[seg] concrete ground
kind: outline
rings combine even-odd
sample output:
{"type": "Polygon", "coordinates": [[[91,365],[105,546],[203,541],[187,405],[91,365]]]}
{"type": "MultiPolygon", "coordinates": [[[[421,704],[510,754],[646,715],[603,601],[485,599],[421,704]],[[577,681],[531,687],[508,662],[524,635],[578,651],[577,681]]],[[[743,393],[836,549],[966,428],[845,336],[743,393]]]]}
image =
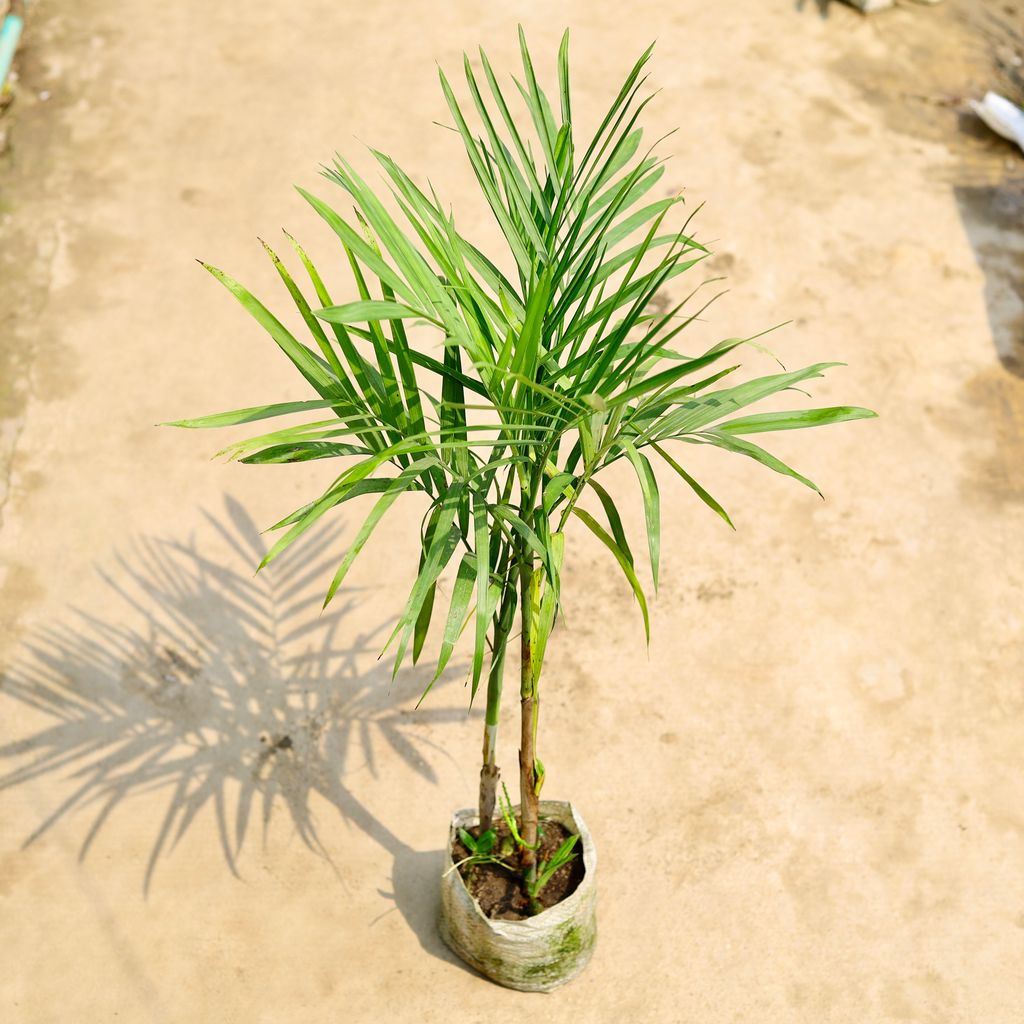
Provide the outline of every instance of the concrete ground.
{"type": "MultiPolygon", "coordinates": [[[[0,949],[0,1019],[13,1022],[402,1022],[585,1021],[1014,1024],[1024,1018],[1024,328],[1021,154],[972,125],[962,98],[1008,82],[1018,3],[904,6],[871,19],[826,2],[451,3],[294,1],[288,4],[40,0],[33,8],[0,176],[0,949]],[[464,233],[496,243],[447,120],[434,72],[483,40],[497,64],[510,67],[520,18],[538,55],[552,55],[564,24],[572,26],[578,107],[593,117],[639,50],[657,37],[649,129],[674,156],[663,184],[687,189],[732,289],[690,345],[793,320],[772,342],[788,366],[834,358],[850,364],[815,385],[815,399],[873,406],[880,420],[779,437],[773,448],[820,484],[827,501],[742,459],[694,458],[692,469],[734,515],[735,535],[672,479],[663,478],[663,579],[648,653],[629,592],[614,566],[582,532],[569,539],[566,625],[549,648],[540,751],[551,796],[572,798],[598,839],[601,941],[583,978],[545,998],[498,989],[452,960],[435,935],[438,861],[450,810],[473,802],[480,725],[455,667],[419,711],[412,708],[429,669],[403,670],[393,688],[376,654],[413,574],[414,500],[381,529],[332,614],[317,618],[318,599],[358,517],[340,513],[274,570],[253,578],[263,528],[318,492],[330,467],[251,468],[208,459],[231,435],[155,429],[160,420],[305,395],[284,357],[192,258],[221,265],[284,311],[288,301],[254,237],[292,230],[341,286],[339,250],[291,184],[332,192],[315,171],[338,148],[367,168],[364,142],[389,152],[452,199],[464,233]]],[[[611,476],[637,534],[643,515],[628,475],[611,476]]],[[[516,756],[510,721],[499,754],[510,778],[516,756]]]]}

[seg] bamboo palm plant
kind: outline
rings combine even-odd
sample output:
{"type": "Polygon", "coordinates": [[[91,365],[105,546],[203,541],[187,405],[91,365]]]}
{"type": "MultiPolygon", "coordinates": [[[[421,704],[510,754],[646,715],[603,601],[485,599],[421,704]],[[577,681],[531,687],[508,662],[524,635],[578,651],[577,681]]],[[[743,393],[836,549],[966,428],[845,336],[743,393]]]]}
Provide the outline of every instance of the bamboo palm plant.
{"type": "Polygon", "coordinates": [[[248,465],[339,459],[343,465],[320,496],[271,527],[280,533],[260,567],[275,559],[330,510],[360,496],[377,496],[327,588],[325,605],[333,599],[377,525],[401,495],[419,494],[423,505],[418,572],[389,642],[396,673],[407,657],[420,658],[435,614],[444,620],[434,680],[444,671],[463,632],[471,634],[470,699],[485,679],[486,707],[479,798],[480,833],[493,822],[498,775],[497,732],[506,657],[518,623],[519,645],[521,870],[526,881],[536,878],[538,799],[546,774],[537,749],[540,686],[547,645],[559,615],[566,532],[573,520],[590,530],[607,549],[633,591],[649,639],[648,601],[615,499],[596,477],[622,458],[632,466],[643,501],[651,579],[658,587],[661,513],[655,460],[680,476],[699,500],[731,526],[727,512],[685,468],[682,445],[707,445],[748,457],[817,491],[813,484],[746,436],[871,417],[869,410],[844,406],[735,416],[753,404],[819,376],[836,363],[819,363],[738,383],[724,382],[740,367],[724,362],[752,338],[729,338],[698,354],[686,355],[673,346],[710,303],[695,302],[699,287],[665,310],[658,291],[710,255],[683,225],[667,226],[683,197],[649,198],[665,166],[643,143],[638,118],[652,96],[643,94],[650,48],[636,61],[591,138],[581,144],[574,132],[566,32],[557,56],[557,110],[542,91],[521,29],[522,75],[504,88],[485,53],[463,63],[470,104],[460,103],[443,71],[439,78],[458,134],[509,251],[501,260],[491,259],[458,231],[454,217],[431,187],[425,191],[388,156],[372,150],[391,194],[388,203],[340,156],[324,175],[345,192],[354,210],[350,218],[301,188],[299,192],[338,235],[359,300],[337,304],[307,253],[288,235],[310,283],[301,287],[276,254],[266,248],[308,331],[301,342],[244,287],[215,267],[203,264],[266,330],[318,396],[176,422],[179,427],[225,427],[306,412],[319,418],[233,443],[224,452],[248,465]],[[409,335],[414,324],[430,326],[427,344],[409,335]],[[601,512],[580,505],[589,490],[601,512]],[[440,582],[446,569],[455,576],[449,589],[440,582]]]}

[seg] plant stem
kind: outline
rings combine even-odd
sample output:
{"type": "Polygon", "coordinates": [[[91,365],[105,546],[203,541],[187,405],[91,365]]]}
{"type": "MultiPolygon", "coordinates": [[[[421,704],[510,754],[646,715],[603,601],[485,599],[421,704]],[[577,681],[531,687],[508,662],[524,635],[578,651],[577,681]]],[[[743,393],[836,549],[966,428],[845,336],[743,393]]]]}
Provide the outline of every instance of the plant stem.
{"type": "Polygon", "coordinates": [[[492,826],[496,801],[496,788],[500,773],[496,763],[496,742],[499,717],[505,654],[508,638],[514,619],[516,601],[515,588],[506,586],[505,593],[495,627],[494,641],[488,678],[482,765],[480,775],[478,836],[482,834],[492,826]]]}
{"type": "Polygon", "coordinates": [[[519,754],[521,807],[521,835],[525,845],[521,859],[524,876],[531,883],[535,878],[537,869],[535,848],[537,840],[539,800],[536,788],[535,747],[538,701],[536,682],[534,678],[532,650],[533,644],[533,605],[532,594],[534,569],[532,552],[524,541],[520,548],[521,680],[520,690],[521,702],[521,741],[519,754]]]}

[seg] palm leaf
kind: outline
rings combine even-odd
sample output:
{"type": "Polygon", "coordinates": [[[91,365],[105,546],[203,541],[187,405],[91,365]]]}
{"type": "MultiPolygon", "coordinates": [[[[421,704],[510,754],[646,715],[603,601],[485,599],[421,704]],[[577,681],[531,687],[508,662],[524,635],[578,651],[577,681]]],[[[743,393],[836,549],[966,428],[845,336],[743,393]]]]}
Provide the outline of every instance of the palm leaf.
{"type": "Polygon", "coordinates": [[[494,742],[505,654],[517,611],[535,657],[524,686],[534,694],[560,607],[566,523],[574,514],[611,553],[637,599],[649,640],[649,612],[620,510],[621,498],[594,478],[611,463],[627,458],[640,486],[653,584],[659,588],[662,499],[647,448],[653,450],[711,511],[733,526],[723,506],[665,449],[669,441],[711,446],[746,457],[817,490],[815,484],[743,436],[846,422],[875,415],[854,405],[757,413],[751,407],[823,374],[834,362],[742,380],[724,358],[744,345],[756,348],[758,335],[731,338],[692,354],[682,342],[712,306],[703,282],[662,304],[676,281],[710,254],[689,226],[699,207],[681,218],[682,196],[660,194],[666,163],[644,139],[640,119],[652,97],[644,84],[651,47],[634,63],[588,139],[575,130],[568,32],[560,40],[549,99],[522,29],[518,31],[520,71],[507,89],[482,49],[477,68],[464,56],[465,105],[441,70],[440,86],[477,184],[503,236],[505,253],[485,253],[459,231],[449,205],[383,153],[371,151],[385,179],[383,192],[372,187],[340,156],[323,172],[355,209],[344,216],[310,192],[298,190],[337,237],[354,282],[355,300],[336,302],[309,255],[288,235],[310,281],[300,285],[276,253],[266,248],[310,338],[302,342],[240,283],[204,263],[282,350],[312,389],[311,396],[173,422],[188,428],[228,427],[323,409],[325,419],[283,427],[229,444],[224,453],[253,465],[349,459],[316,497],[283,517],[262,565],[278,557],[332,509],[364,495],[376,497],[330,581],[324,605],[335,596],[370,536],[401,495],[415,494],[425,507],[418,562],[408,597],[386,649],[394,648],[394,670],[424,652],[435,613],[444,617],[434,681],[450,666],[462,634],[472,625],[471,700],[486,672],[488,744],[494,742]],[[590,489],[599,500],[607,525],[578,504],[590,489]],[[432,341],[406,327],[420,321],[432,341]],[[456,566],[445,605],[447,566],[456,566]]]}

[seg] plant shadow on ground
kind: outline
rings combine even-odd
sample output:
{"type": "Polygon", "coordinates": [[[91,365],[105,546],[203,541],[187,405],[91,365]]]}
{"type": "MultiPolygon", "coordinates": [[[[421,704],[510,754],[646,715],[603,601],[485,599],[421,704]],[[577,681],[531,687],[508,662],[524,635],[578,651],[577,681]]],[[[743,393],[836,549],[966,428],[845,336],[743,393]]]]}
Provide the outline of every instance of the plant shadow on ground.
{"type": "Polygon", "coordinates": [[[423,685],[423,672],[402,672],[392,687],[388,664],[373,662],[387,636],[386,627],[347,627],[360,595],[350,587],[334,609],[318,616],[323,581],[333,573],[339,529],[324,529],[297,544],[293,553],[254,576],[253,569],[267,550],[255,526],[237,502],[227,498],[225,515],[206,517],[232,551],[228,566],[211,562],[194,542],[145,539],[116,560],[116,572],[101,574],[125,612],[107,620],[79,609],[71,622],[39,630],[0,683],[0,693],[50,718],[51,723],[0,748],[0,790],[50,775],[66,775],[75,788],[24,842],[27,847],[59,822],[77,812],[92,814],[78,853],[83,860],[106,822],[129,798],[166,796],[166,807],[144,870],[143,890],[149,892],[159,860],[168,855],[201,813],[214,814],[221,851],[230,871],[239,877],[239,854],[255,817],[261,822],[264,840],[274,807],[283,805],[305,845],[334,864],[319,834],[311,801],[317,798],[380,845],[393,859],[393,892],[388,894],[426,951],[456,963],[435,932],[442,850],[416,851],[403,842],[352,793],[344,778],[356,771],[377,772],[375,749],[387,748],[428,782],[437,782],[429,757],[444,754],[422,727],[466,722],[466,704],[445,702],[443,678],[422,709],[410,710],[423,685]]]}

